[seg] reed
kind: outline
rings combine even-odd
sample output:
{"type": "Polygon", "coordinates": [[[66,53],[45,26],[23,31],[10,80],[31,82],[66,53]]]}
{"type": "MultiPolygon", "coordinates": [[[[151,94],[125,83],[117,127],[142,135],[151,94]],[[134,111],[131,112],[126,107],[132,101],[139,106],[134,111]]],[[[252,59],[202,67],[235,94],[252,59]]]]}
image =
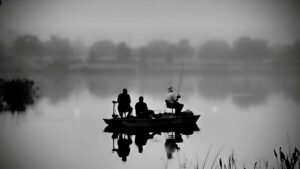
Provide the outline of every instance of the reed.
{"type": "MultiPolygon", "coordinates": [[[[211,150],[211,146],[212,148],[211,144],[210,146],[207,153],[203,164],[202,169],[205,169],[206,162],[208,158],[209,154],[211,150]]],[[[198,167],[198,164],[197,165],[198,167]]]]}
{"type": "MultiPolygon", "coordinates": [[[[293,151],[290,147],[287,153],[283,152],[282,148],[280,146],[278,150],[273,149],[274,156],[276,160],[277,167],[273,166],[270,168],[275,169],[300,169],[300,153],[297,147],[294,147],[293,151]]],[[[218,151],[218,152],[214,158],[212,165],[211,164],[210,169],[238,169],[237,160],[235,156],[233,150],[226,161],[226,159],[219,158],[219,164],[215,165],[215,163],[223,147],[218,151]]],[[[256,161],[253,165],[253,169],[260,169],[264,168],[267,169],[271,166],[270,165],[269,161],[263,161],[263,165],[260,160],[256,161]]],[[[206,164],[209,154],[211,150],[211,146],[210,146],[205,158],[204,162],[202,166],[202,169],[206,169],[206,164]]],[[[198,161],[197,164],[192,168],[196,169],[200,168],[199,167],[198,161]]],[[[243,169],[247,169],[246,166],[243,165],[243,169]]],[[[184,168],[186,169],[186,165],[184,165],[184,168]]]]}

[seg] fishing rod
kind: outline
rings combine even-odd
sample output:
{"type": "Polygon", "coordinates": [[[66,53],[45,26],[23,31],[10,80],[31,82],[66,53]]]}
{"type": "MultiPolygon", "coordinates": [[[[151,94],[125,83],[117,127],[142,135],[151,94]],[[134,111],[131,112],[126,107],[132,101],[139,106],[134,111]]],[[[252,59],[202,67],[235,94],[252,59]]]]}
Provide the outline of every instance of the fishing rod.
{"type": "Polygon", "coordinates": [[[184,66],[183,59],[180,59],[180,61],[181,69],[179,73],[180,73],[179,76],[178,91],[178,96],[180,96],[181,90],[182,85],[183,77],[184,66]]]}

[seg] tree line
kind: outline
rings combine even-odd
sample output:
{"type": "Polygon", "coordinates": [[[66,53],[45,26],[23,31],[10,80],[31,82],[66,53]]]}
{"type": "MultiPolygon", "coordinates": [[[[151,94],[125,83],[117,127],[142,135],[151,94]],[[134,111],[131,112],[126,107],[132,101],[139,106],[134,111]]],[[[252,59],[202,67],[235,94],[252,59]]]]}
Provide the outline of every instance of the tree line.
{"type": "Polygon", "coordinates": [[[19,35],[9,42],[4,39],[0,39],[0,57],[1,69],[14,67],[16,65],[23,67],[36,68],[44,68],[53,65],[59,65],[64,67],[79,61],[89,63],[106,63],[110,62],[127,63],[133,62],[142,64],[157,63],[175,63],[183,60],[186,62],[213,65],[222,67],[239,65],[242,67],[261,66],[270,65],[274,67],[299,67],[300,63],[300,39],[292,44],[270,45],[267,41],[246,37],[242,37],[236,40],[231,44],[224,40],[209,40],[202,43],[199,47],[195,47],[190,44],[189,40],[185,39],[173,43],[163,40],[155,40],[151,41],[145,45],[137,47],[132,47],[125,42],[116,43],[109,40],[101,40],[97,41],[88,47],[79,42],[70,41],[68,38],[64,38],[57,36],[52,36],[47,40],[43,41],[34,35],[19,35]],[[86,55],[85,60],[78,59],[83,55],[86,55]]]}

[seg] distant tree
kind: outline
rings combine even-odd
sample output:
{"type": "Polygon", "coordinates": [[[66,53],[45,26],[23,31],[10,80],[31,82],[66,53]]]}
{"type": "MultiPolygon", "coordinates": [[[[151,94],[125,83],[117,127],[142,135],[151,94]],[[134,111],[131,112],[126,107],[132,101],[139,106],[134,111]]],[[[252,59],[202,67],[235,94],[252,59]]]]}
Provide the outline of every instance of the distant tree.
{"type": "Polygon", "coordinates": [[[8,47],[12,47],[10,46],[14,43],[13,42],[20,34],[19,32],[13,29],[1,29],[0,27],[0,39],[2,39],[2,42],[8,47]]]}
{"type": "Polygon", "coordinates": [[[73,50],[68,39],[66,38],[61,38],[57,36],[51,36],[50,40],[46,41],[45,44],[47,54],[51,56],[54,60],[55,61],[69,61],[72,57],[74,54],[73,50]]]}
{"type": "Polygon", "coordinates": [[[198,54],[199,59],[202,59],[216,61],[223,61],[229,58],[231,49],[230,50],[230,46],[226,41],[220,40],[213,40],[205,42],[203,45],[200,46],[198,54]]]}
{"type": "Polygon", "coordinates": [[[82,60],[86,59],[87,55],[87,49],[83,42],[79,40],[77,40],[71,43],[71,44],[72,49],[73,47],[74,59],[78,60],[82,60]]]}
{"type": "Polygon", "coordinates": [[[4,69],[7,67],[8,63],[7,51],[5,43],[0,39],[0,71],[2,72],[6,71],[4,69]]]}
{"type": "Polygon", "coordinates": [[[292,47],[293,49],[292,48],[293,52],[292,50],[292,56],[295,61],[295,63],[297,63],[299,67],[300,61],[300,39],[296,40],[298,41],[295,41],[292,47]]]}
{"type": "Polygon", "coordinates": [[[278,47],[277,45],[277,48],[273,48],[273,56],[271,60],[271,62],[277,69],[284,68],[289,68],[293,67],[299,69],[300,67],[300,40],[298,40],[293,43],[294,44],[288,45],[281,45],[278,47]]]}
{"type": "Polygon", "coordinates": [[[130,61],[131,54],[131,50],[127,45],[126,43],[122,42],[120,43],[119,43],[116,50],[116,54],[118,58],[119,61],[130,61]]]}
{"type": "Polygon", "coordinates": [[[33,35],[24,35],[22,36],[18,36],[13,42],[13,50],[15,54],[19,56],[23,56],[27,58],[40,57],[44,54],[44,47],[42,43],[39,39],[39,38],[33,35]]]}
{"type": "Polygon", "coordinates": [[[145,49],[148,56],[147,56],[149,61],[149,59],[153,60],[157,60],[161,61],[163,60],[167,60],[169,61],[172,56],[173,52],[172,51],[172,44],[166,41],[162,40],[156,40],[151,42],[146,46],[146,48],[145,49]]]}
{"type": "Polygon", "coordinates": [[[104,41],[101,40],[96,42],[90,47],[89,51],[89,55],[88,60],[91,61],[108,60],[116,60],[116,45],[111,41],[106,40],[104,41]]]}
{"type": "Polygon", "coordinates": [[[136,49],[132,52],[134,54],[132,54],[135,59],[139,60],[139,61],[142,66],[146,65],[147,61],[148,63],[149,56],[147,48],[144,46],[142,46],[136,49]]]}
{"type": "Polygon", "coordinates": [[[0,57],[4,55],[6,52],[6,46],[4,42],[0,39],[0,57]]]}
{"type": "Polygon", "coordinates": [[[267,42],[262,40],[254,39],[252,39],[248,37],[244,37],[240,38],[234,42],[233,51],[234,58],[240,60],[245,61],[249,63],[251,63],[256,62],[254,63],[260,62],[265,59],[268,54],[268,50],[267,42]]]}
{"type": "Polygon", "coordinates": [[[190,58],[194,55],[195,51],[195,49],[194,48],[190,46],[189,41],[190,40],[184,39],[182,40],[180,40],[176,45],[172,45],[173,47],[172,57],[175,58],[185,59],[190,58]]]}

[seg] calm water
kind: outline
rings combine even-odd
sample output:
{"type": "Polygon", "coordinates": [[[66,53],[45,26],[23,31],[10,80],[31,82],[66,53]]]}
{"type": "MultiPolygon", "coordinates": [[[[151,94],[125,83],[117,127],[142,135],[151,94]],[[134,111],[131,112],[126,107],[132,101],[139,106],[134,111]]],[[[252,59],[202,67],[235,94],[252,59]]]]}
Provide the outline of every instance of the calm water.
{"type": "MultiPolygon", "coordinates": [[[[50,169],[113,168],[179,168],[185,165],[190,168],[198,164],[202,167],[210,146],[211,148],[205,168],[210,168],[217,153],[221,149],[220,157],[227,158],[233,150],[238,162],[238,166],[253,167],[254,161],[260,161],[269,160],[271,165],[275,164],[273,149],[282,146],[285,151],[290,146],[300,146],[299,122],[300,118],[300,81],[298,75],[287,74],[283,75],[237,74],[214,74],[184,75],[180,85],[180,75],[173,73],[128,73],[74,74],[54,73],[33,76],[40,88],[39,90],[40,96],[33,107],[28,108],[26,113],[19,115],[13,115],[6,113],[0,115],[0,168],[50,169]],[[144,141],[143,152],[140,153],[136,143],[139,138],[135,135],[131,136],[130,152],[125,163],[113,149],[113,135],[103,131],[106,126],[102,119],[111,117],[112,109],[112,102],[125,86],[128,90],[134,106],[139,96],[143,95],[150,108],[157,111],[165,110],[164,99],[167,87],[172,84],[176,89],[181,86],[180,92],[182,96],[181,100],[185,105],[184,109],[193,110],[195,114],[202,114],[197,124],[201,131],[194,131],[188,135],[179,133],[183,140],[171,145],[165,143],[175,137],[174,133],[162,133],[158,134],[150,133],[144,141]]],[[[114,146],[117,147],[117,139],[114,146]]]]}

